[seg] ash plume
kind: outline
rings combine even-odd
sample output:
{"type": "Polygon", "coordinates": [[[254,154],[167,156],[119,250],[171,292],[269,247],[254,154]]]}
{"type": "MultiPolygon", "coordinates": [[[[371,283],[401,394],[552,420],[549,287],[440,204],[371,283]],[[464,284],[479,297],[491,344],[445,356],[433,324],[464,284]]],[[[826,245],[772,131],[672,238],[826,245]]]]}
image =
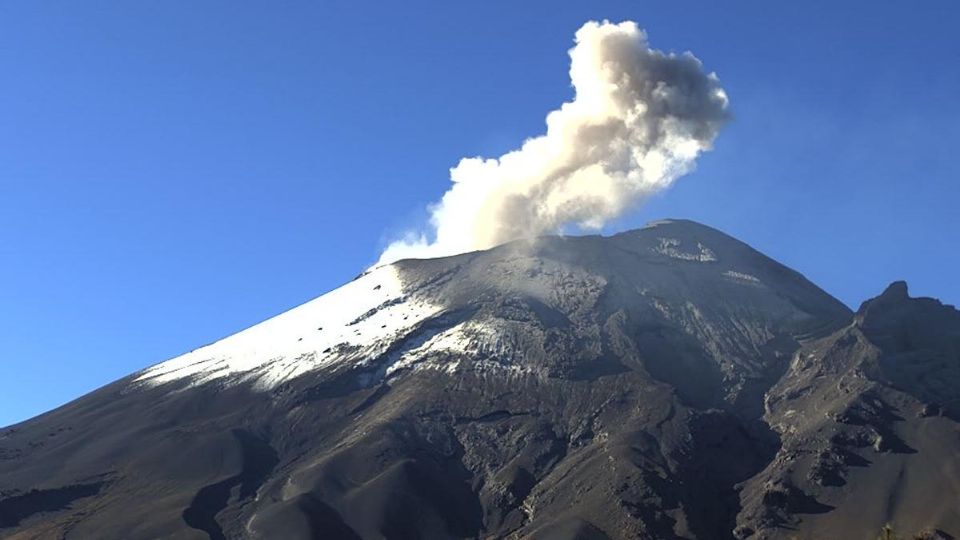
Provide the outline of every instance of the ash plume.
{"type": "Polygon", "coordinates": [[[728,99],[715,74],[704,71],[701,62],[690,53],[665,53],[649,47],[645,33],[634,21],[615,23],[590,21],[576,32],[569,73],[576,96],[546,116],[546,133],[526,140],[520,147],[497,158],[466,157],[450,170],[451,188],[430,208],[432,233],[409,233],[383,250],[378,265],[401,259],[436,257],[489,248],[508,241],[557,232],[567,224],[594,230],[638,205],[650,195],[670,186],[677,178],[691,171],[700,152],[708,150],[728,117],[728,99]]]}

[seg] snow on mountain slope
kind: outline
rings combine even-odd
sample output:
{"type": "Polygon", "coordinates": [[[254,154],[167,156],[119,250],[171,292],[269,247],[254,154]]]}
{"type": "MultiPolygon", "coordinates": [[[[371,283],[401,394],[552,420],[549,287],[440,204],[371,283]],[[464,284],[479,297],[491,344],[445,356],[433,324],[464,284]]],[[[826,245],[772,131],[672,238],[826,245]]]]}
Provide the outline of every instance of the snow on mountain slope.
{"type": "Polygon", "coordinates": [[[253,382],[255,388],[268,389],[284,381],[339,360],[363,361],[380,353],[397,337],[423,320],[439,312],[441,308],[428,302],[407,298],[398,272],[391,264],[374,269],[345,285],[311,301],[238,333],[147,369],[136,378],[137,382],[155,386],[188,377],[192,386],[220,379],[253,382]]]}
{"type": "MultiPolygon", "coordinates": [[[[604,291],[618,300],[618,308],[640,309],[649,303],[658,310],[668,303],[688,305],[690,279],[758,288],[737,301],[738,305],[749,299],[764,317],[810,318],[811,314],[799,310],[783,296],[807,297],[806,286],[793,275],[779,275],[775,263],[725,235],[686,221],[664,220],[647,225],[642,231],[605,238],[545,238],[535,247],[521,242],[501,246],[479,257],[487,262],[469,262],[473,254],[429,261],[406,261],[378,267],[339,288],[287,312],[224,339],[144,370],[135,377],[134,384],[152,386],[186,380],[191,387],[213,381],[224,383],[250,383],[255,390],[269,390],[296,377],[322,369],[347,366],[372,369],[358,378],[363,386],[405,372],[429,368],[449,371],[498,369],[518,373],[545,372],[542,365],[519,358],[506,336],[530,335],[531,329],[517,327],[513,311],[533,309],[532,321],[555,311],[550,326],[576,312],[592,310],[604,291]],[[442,320],[445,313],[476,312],[481,304],[491,308],[464,320],[442,320]],[[782,289],[782,294],[769,294],[768,279],[782,289]],[[679,271],[691,277],[676,280],[679,271]],[[623,275],[608,283],[609,279],[622,271],[623,275]]],[[[710,308],[725,310],[725,301],[720,298],[710,308]]],[[[673,319],[683,309],[660,314],[673,319]]],[[[740,290],[731,290],[720,297],[742,294],[740,290]]],[[[820,308],[836,311],[837,306],[828,303],[820,308]]],[[[595,337],[596,329],[586,333],[595,337]]]]}

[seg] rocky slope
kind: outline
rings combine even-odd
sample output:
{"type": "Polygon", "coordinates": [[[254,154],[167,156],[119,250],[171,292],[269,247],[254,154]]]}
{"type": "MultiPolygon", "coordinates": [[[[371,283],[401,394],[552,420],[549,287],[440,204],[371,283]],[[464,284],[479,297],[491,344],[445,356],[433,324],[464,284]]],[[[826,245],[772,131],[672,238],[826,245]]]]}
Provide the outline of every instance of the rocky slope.
{"type": "Polygon", "coordinates": [[[610,237],[550,238],[441,259],[401,262],[366,273],[340,289],[222,341],[132,375],[36,419],[0,430],[0,538],[497,538],[592,539],[871,538],[887,520],[916,530],[930,525],[960,535],[956,410],[960,314],[930,299],[910,299],[901,283],[853,313],[802,276],[716,230],[689,221],[668,221],[610,237]]]}
{"type": "Polygon", "coordinates": [[[782,438],[776,458],[743,488],[745,507],[740,516],[739,537],[776,538],[787,526],[810,538],[860,538],[864,524],[894,523],[904,532],[932,528],[957,534],[960,529],[960,435],[957,424],[960,401],[960,312],[933,299],[908,297],[906,283],[896,282],[877,298],[864,303],[848,326],[824,338],[808,342],[796,354],[783,378],[767,393],[765,419],[782,438]]]}

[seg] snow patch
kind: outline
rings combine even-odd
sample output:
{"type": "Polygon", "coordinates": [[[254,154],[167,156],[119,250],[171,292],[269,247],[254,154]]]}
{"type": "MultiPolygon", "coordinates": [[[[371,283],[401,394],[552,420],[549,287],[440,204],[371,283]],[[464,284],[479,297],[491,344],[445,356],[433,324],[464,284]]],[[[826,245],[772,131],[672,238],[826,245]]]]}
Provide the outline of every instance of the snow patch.
{"type": "Polygon", "coordinates": [[[147,369],[135,381],[153,386],[188,378],[192,386],[228,377],[231,381],[252,382],[258,390],[270,389],[287,380],[339,361],[363,362],[384,353],[392,341],[401,337],[417,324],[441,311],[439,306],[406,296],[398,271],[391,264],[374,269],[346,285],[282,314],[221,340],[147,369]]]}
{"type": "Polygon", "coordinates": [[[421,344],[402,353],[387,367],[384,377],[388,378],[403,371],[437,370],[451,374],[468,370],[475,372],[507,372],[514,375],[532,374],[533,370],[517,361],[515,348],[506,343],[495,322],[487,321],[480,323],[473,321],[465,321],[434,335],[421,344]]]}
{"type": "Polygon", "coordinates": [[[655,220],[647,223],[641,227],[641,230],[652,229],[664,225],[668,225],[676,222],[675,220],[669,219],[662,219],[660,220],[655,220]]]}
{"type": "Polygon", "coordinates": [[[442,364],[455,364],[459,362],[448,362],[444,360],[450,360],[449,355],[463,353],[470,349],[471,342],[464,332],[465,323],[461,323],[445,331],[437,334],[419,346],[403,352],[386,370],[385,376],[389,377],[402,370],[428,366],[422,364],[431,364],[431,367],[438,367],[442,364]]]}
{"type": "Polygon", "coordinates": [[[755,283],[760,283],[760,279],[752,275],[736,271],[728,270],[723,273],[723,275],[732,278],[748,282],[755,283]]]}
{"type": "Polygon", "coordinates": [[[697,248],[693,251],[685,250],[681,241],[677,239],[660,237],[658,238],[659,244],[652,249],[657,253],[671,258],[689,261],[706,262],[713,262],[717,261],[717,257],[713,251],[697,241],[697,248]]]}

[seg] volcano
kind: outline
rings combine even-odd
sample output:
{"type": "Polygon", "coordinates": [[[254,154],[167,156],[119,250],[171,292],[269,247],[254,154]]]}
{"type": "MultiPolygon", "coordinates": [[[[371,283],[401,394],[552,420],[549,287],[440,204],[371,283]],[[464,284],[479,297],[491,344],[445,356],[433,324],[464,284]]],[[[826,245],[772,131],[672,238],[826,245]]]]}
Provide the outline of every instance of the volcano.
{"type": "Polygon", "coordinates": [[[668,220],[612,236],[548,237],[445,258],[403,261],[369,270],[341,288],[239,333],[116,381],[49,413],[0,430],[0,538],[361,539],[528,538],[537,539],[874,539],[883,525],[935,539],[960,533],[960,311],[929,298],[911,298],[900,281],[854,312],[799,274],[717,230],[690,221],[668,220]]]}

